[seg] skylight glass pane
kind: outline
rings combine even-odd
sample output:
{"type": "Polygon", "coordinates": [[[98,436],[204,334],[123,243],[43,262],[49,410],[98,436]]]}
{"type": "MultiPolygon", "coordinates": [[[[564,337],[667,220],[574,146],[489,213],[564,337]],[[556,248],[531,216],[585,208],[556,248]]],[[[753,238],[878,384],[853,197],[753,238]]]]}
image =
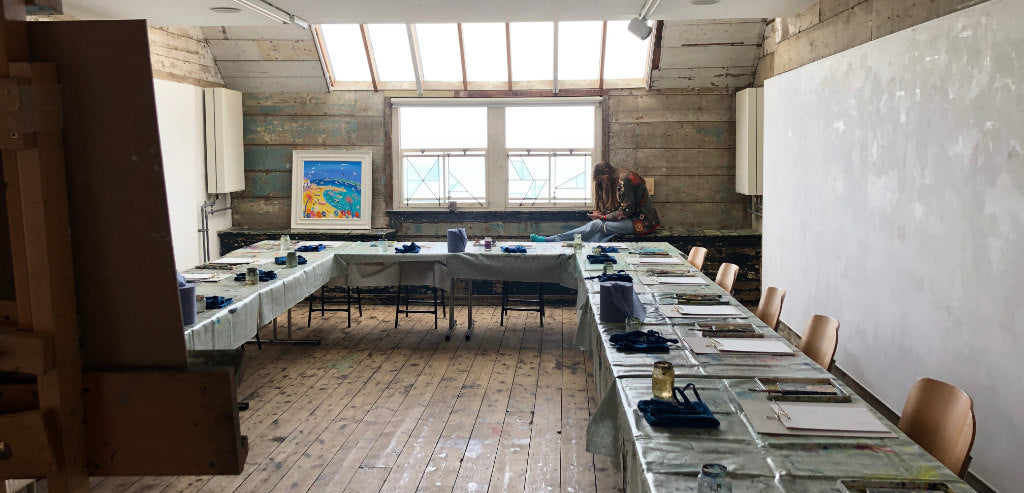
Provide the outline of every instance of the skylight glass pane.
{"type": "Polygon", "coordinates": [[[359,24],[329,24],[320,26],[327,57],[335,80],[340,81],[371,81],[370,73],[360,30],[359,24]]]}
{"type": "Polygon", "coordinates": [[[462,73],[458,35],[456,24],[417,24],[416,29],[422,63],[424,81],[462,81],[462,73]]]}
{"type": "Polygon", "coordinates": [[[553,22],[512,22],[510,26],[510,35],[512,62],[512,78],[516,81],[526,81],[549,80],[553,79],[553,55],[554,43],[553,22]]]}
{"type": "Polygon", "coordinates": [[[464,23],[462,26],[465,51],[467,79],[471,81],[504,81],[508,80],[507,67],[505,25],[501,23],[464,23]]]}
{"type": "Polygon", "coordinates": [[[406,26],[402,24],[372,24],[368,26],[369,36],[380,81],[402,82],[415,80],[406,26]]]}
{"type": "Polygon", "coordinates": [[[514,149],[589,149],[594,147],[595,119],[595,106],[522,106],[506,108],[506,147],[514,149]]]}
{"type": "Polygon", "coordinates": [[[602,22],[595,21],[593,22],[559,22],[558,43],[558,80],[598,80],[600,70],[600,57],[602,22]]]}
{"type": "Polygon", "coordinates": [[[487,147],[487,107],[427,107],[411,106],[400,108],[400,148],[405,149],[483,149],[487,147]]]}
{"type": "Polygon", "coordinates": [[[621,79],[644,78],[647,65],[647,57],[649,44],[654,36],[650,36],[647,40],[641,40],[627,30],[628,21],[608,21],[607,32],[604,79],[621,79]]]}

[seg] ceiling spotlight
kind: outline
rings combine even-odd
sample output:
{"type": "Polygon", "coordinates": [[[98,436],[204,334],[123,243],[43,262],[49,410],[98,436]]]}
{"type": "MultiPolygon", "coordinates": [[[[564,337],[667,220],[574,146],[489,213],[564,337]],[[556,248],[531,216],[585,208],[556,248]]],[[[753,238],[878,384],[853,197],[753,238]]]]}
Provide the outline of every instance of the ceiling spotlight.
{"type": "Polygon", "coordinates": [[[646,39],[650,36],[652,29],[647,22],[660,0],[646,0],[638,16],[631,19],[628,25],[628,30],[642,40],[646,39]]]}
{"type": "Polygon", "coordinates": [[[209,9],[215,13],[228,14],[233,14],[238,13],[242,10],[240,8],[232,7],[213,7],[209,9]]]}

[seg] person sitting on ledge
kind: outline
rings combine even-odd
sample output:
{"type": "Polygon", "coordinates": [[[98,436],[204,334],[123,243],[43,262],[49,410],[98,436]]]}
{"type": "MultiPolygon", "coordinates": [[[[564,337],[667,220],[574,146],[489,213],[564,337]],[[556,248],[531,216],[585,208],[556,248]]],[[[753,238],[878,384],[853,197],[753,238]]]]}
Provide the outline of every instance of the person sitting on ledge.
{"type": "Polygon", "coordinates": [[[660,227],[660,221],[649,194],[644,178],[632,170],[615,167],[605,161],[594,164],[593,177],[596,210],[588,215],[592,220],[585,225],[566,232],[550,236],[530,235],[531,241],[538,242],[572,241],[575,234],[581,234],[584,242],[605,242],[617,235],[630,234],[645,235],[660,227]]]}

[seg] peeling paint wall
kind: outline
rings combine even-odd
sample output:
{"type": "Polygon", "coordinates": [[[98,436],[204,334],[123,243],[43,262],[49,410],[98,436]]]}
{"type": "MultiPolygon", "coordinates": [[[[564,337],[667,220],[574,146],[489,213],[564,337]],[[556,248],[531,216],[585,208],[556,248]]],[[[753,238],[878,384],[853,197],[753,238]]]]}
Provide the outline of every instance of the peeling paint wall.
{"type": "Polygon", "coordinates": [[[995,0],[916,26],[767,80],[764,200],[764,284],[784,287],[788,291],[783,317],[789,326],[802,328],[812,313],[832,315],[842,322],[836,363],[890,408],[899,411],[914,380],[928,376],[958,385],[973,397],[978,426],[971,471],[1000,491],[1019,491],[1024,478],[1020,460],[1024,414],[1020,350],[1024,342],[1024,164],[1021,129],[1024,125],[1024,65],[1020,49],[1024,44],[1024,1],[995,0]]]}
{"type": "Polygon", "coordinates": [[[755,86],[763,85],[765,79],[888,35],[939,17],[982,3],[988,0],[821,0],[793,18],[778,18],[769,24],[765,30],[761,56],[755,74],[755,86]]]}
{"type": "Polygon", "coordinates": [[[199,27],[149,27],[150,52],[154,78],[183,83],[201,87],[224,87],[225,85],[210,49],[199,27]]]}

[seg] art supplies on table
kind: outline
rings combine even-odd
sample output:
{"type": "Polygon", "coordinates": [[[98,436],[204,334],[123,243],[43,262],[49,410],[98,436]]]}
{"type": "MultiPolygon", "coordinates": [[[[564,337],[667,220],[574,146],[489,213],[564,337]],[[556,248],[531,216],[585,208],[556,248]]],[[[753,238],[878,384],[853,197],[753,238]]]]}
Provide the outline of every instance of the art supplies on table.
{"type": "MultiPolygon", "coordinates": [[[[271,280],[277,279],[277,275],[275,271],[271,270],[265,270],[257,269],[256,275],[259,282],[267,282],[271,280]]],[[[240,282],[244,281],[248,282],[248,272],[244,273],[239,273],[235,275],[235,280],[240,282]]]]}
{"type": "Polygon", "coordinates": [[[342,245],[346,243],[345,241],[303,241],[298,244],[297,247],[314,246],[322,245],[326,248],[334,248],[342,245]]]}
{"type": "Polygon", "coordinates": [[[693,318],[740,317],[744,316],[737,307],[730,305],[659,305],[659,308],[666,317],[673,318],[683,318],[688,317],[693,318]]]}
{"type": "Polygon", "coordinates": [[[663,337],[657,330],[650,330],[646,331],[632,331],[623,333],[615,334],[609,337],[609,342],[611,342],[615,348],[621,351],[626,351],[646,353],[665,353],[669,352],[669,344],[677,344],[679,340],[663,337]]]}
{"type": "Polygon", "coordinates": [[[227,279],[234,275],[231,273],[184,273],[185,278],[191,282],[218,282],[222,280],[227,279]]]}
{"type": "Polygon", "coordinates": [[[749,390],[765,393],[767,399],[781,401],[804,402],[851,402],[851,396],[827,377],[813,377],[809,378],[791,377],[759,377],[754,380],[758,386],[749,390]]]}
{"type": "Polygon", "coordinates": [[[739,402],[755,431],[759,433],[773,435],[896,438],[897,436],[868,409],[860,403],[829,403],[783,402],[774,401],[763,398],[748,399],[740,398],[739,402]]]}
{"type": "Polygon", "coordinates": [[[724,296],[716,294],[674,294],[673,296],[678,304],[709,305],[727,305],[731,303],[724,296]]]}
{"type": "Polygon", "coordinates": [[[669,276],[639,276],[640,282],[646,285],[707,285],[707,281],[700,277],[696,276],[688,276],[677,273],[677,274],[669,276]]]}
{"type": "Polygon", "coordinates": [[[703,337],[745,338],[761,338],[765,336],[762,333],[757,331],[753,324],[733,323],[729,324],[721,323],[695,323],[695,330],[701,333],[703,337]]]}
{"type": "Polygon", "coordinates": [[[716,428],[720,427],[720,422],[701,399],[694,383],[690,383],[683,387],[673,387],[672,401],[657,399],[642,400],[637,402],[637,408],[643,415],[648,424],[653,426],[674,427],[709,428],[716,428]],[[690,400],[686,394],[686,390],[691,390],[694,396],[694,400],[690,400]]]}
{"type": "Polygon", "coordinates": [[[685,261],[679,258],[666,256],[667,257],[635,257],[631,256],[627,258],[627,263],[637,265],[652,265],[656,264],[675,265],[681,265],[685,264],[685,261]]]}
{"type": "Polygon", "coordinates": [[[722,353],[751,354],[793,355],[794,351],[780,339],[756,338],[730,338],[698,337],[684,337],[683,340],[692,352],[696,354],[717,354],[722,353]]]}
{"type": "Polygon", "coordinates": [[[635,253],[639,255],[669,255],[668,251],[662,248],[652,247],[643,247],[636,249],[635,253]]]}
{"type": "Polygon", "coordinates": [[[845,493],[954,493],[968,491],[967,486],[953,485],[946,482],[913,480],[879,479],[840,479],[837,484],[839,490],[845,493]]]}
{"type": "Polygon", "coordinates": [[[218,265],[245,265],[262,262],[262,260],[257,258],[241,257],[226,257],[219,259],[208,262],[209,264],[218,265]]]}

